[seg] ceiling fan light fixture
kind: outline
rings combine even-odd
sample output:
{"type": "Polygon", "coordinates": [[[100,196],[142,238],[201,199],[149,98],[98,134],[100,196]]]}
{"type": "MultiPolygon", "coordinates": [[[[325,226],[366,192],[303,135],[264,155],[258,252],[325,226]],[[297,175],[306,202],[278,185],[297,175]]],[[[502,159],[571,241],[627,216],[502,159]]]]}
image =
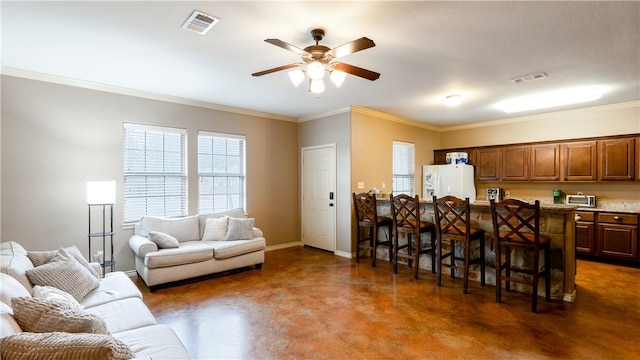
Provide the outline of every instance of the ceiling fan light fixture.
{"type": "Polygon", "coordinates": [[[312,79],[310,81],[309,91],[313,93],[318,94],[322,93],[325,89],[324,81],[320,79],[316,80],[312,79]]]}
{"type": "Polygon", "coordinates": [[[313,61],[308,65],[307,69],[307,73],[309,77],[313,80],[319,80],[323,78],[325,73],[325,68],[321,63],[317,61],[313,61]]]}
{"type": "Polygon", "coordinates": [[[300,69],[298,69],[288,73],[289,77],[295,87],[299,86],[303,80],[304,80],[305,76],[304,72],[300,69]]]}
{"type": "Polygon", "coordinates": [[[343,83],[345,79],[347,74],[344,72],[337,70],[332,70],[330,74],[330,79],[331,79],[335,86],[339,88],[343,83]]]}
{"type": "Polygon", "coordinates": [[[446,98],[444,100],[445,104],[450,107],[454,107],[460,105],[462,101],[462,96],[458,94],[454,94],[452,95],[446,96],[446,98]]]}

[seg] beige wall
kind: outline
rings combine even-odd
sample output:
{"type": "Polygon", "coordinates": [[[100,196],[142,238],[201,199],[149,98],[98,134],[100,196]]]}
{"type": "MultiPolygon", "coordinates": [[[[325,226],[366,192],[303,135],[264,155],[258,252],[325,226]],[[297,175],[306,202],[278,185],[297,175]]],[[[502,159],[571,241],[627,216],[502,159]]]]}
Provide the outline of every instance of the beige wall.
{"type": "MultiPolygon", "coordinates": [[[[440,148],[468,147],[554,140],[574,139],[579,138],[640,133],[640,102],[631,102],[606,106],[586,108],[572,111],[550,113],[536,116],[516,118],[465,127],[445,129],[441,134],[440,148]]],[[[640,181],[632,182],[555,182],[551,183],[541,182],[501,182],[497,183],[477,182],[477,192],[479,199],[485,194],[487,187],[499,187],[509,191],[511,197],[524,198],[535,198],[551,201],[553,189],[560,189],[565,194],[574,194],[578,192],[597,195],[598,200],[618,202],[625,201],[640,202],[640,181]]]]}
{"type": "Polygon", "coordinates": [[[264,231],[268,246],[297,242],[299,238],[299,203],[298,186],[298,123],[289,122],[196,107],[7,76],[2,76],[1,187],[2,222],[1,235],[3,241],[16,240],[32,250],[54,249],[62,246],[77,245],[85,255],[88,250],[86,234],[87,230],[86,181],[90,179],[116,179],[118,192],[115,213],[115,252],[118,270],[133,270],[133,256],[126,243],[133,230],[122,228],[122,128],[124,122],[187,128],[189,193],[188,204],[190,214],[197,213],[197,185],[196,137],[198,130],[244,134],[247,141],[247,212],[264,231]]]}
{"type": "Polygon", "coordinates": [[[336,254],[344,256],[349,256],[351,249],[351,193],[350,189],[351,175],[350,167],[351,161],[350,115],[348,111],[342,113],[300,123],[299,130],[299,142],[301,148],[329,144],[336,144],[336,157],[337,185],[335,198],[336,214],[336,254]]]}

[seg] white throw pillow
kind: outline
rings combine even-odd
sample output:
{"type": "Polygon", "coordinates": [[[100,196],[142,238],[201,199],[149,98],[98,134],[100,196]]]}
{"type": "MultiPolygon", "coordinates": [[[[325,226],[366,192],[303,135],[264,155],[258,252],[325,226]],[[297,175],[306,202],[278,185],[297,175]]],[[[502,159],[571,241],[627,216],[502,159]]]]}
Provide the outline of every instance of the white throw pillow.
{"type": "Polygon", "coordinates": [[[72,295],[64,291],[57,288],[51,286],[47,286],[35,285],[33,289],[33,297],[36,298],[48,300],[59,300],[64,301],[70,304],[75,306],[79,309],[82,309],[82,307],[72,295]]]}
{"type": "Polygon", "coordinates": [[[204,232],[202,240],[211,241],[221,240],[225,240],[226,234],[227,234],[228,222],[229,216],[224,216],[220,218],[207,218],[204,232]]]}
{"type": "Polygon", "coordinates": [[[178,248],[180,244],[178,240],[174,237],[168,234],[162,232],[154,231],[150,231],[148,234],[149,239],[153,242],[157,244],[159,248],[178,248]]]}
{"type": "Polygon", "coordinates": [[[254,218],[232,218],[230,217],[228,221],[228,229],[224,240],[249,240],[253,238],[253,228],[255,220],[254,218]]]}

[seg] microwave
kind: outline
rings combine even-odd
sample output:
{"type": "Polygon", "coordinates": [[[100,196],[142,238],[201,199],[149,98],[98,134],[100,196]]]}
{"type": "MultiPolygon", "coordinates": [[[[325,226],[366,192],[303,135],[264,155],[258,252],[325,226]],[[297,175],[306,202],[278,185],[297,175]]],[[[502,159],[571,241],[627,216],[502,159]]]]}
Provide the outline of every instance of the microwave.
{"type": "Polygon", "coordinates": [[[581,207],[595,207],[596,205],[596,196],[594,195],[566,195],[566,204],[574,205],[578,205],[581,207]]]}

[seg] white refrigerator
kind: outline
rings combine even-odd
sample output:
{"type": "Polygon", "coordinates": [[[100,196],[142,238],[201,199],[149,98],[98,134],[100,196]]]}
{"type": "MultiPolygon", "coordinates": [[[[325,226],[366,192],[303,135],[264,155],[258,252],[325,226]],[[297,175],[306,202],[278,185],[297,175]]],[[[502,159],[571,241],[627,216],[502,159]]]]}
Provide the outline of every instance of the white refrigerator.
{"type": "Polygon", "coordinates": [[[442,197],[448,195],[452,195],[462,199],[469,198],[471,203],[475,202],[476,198],[476,193],[474,180],[474,166],[465,164],[450,164],[446,165],[423,165],[423,187],[422,196],[424,200],[431,200],[433,196],[442,197]]]}

